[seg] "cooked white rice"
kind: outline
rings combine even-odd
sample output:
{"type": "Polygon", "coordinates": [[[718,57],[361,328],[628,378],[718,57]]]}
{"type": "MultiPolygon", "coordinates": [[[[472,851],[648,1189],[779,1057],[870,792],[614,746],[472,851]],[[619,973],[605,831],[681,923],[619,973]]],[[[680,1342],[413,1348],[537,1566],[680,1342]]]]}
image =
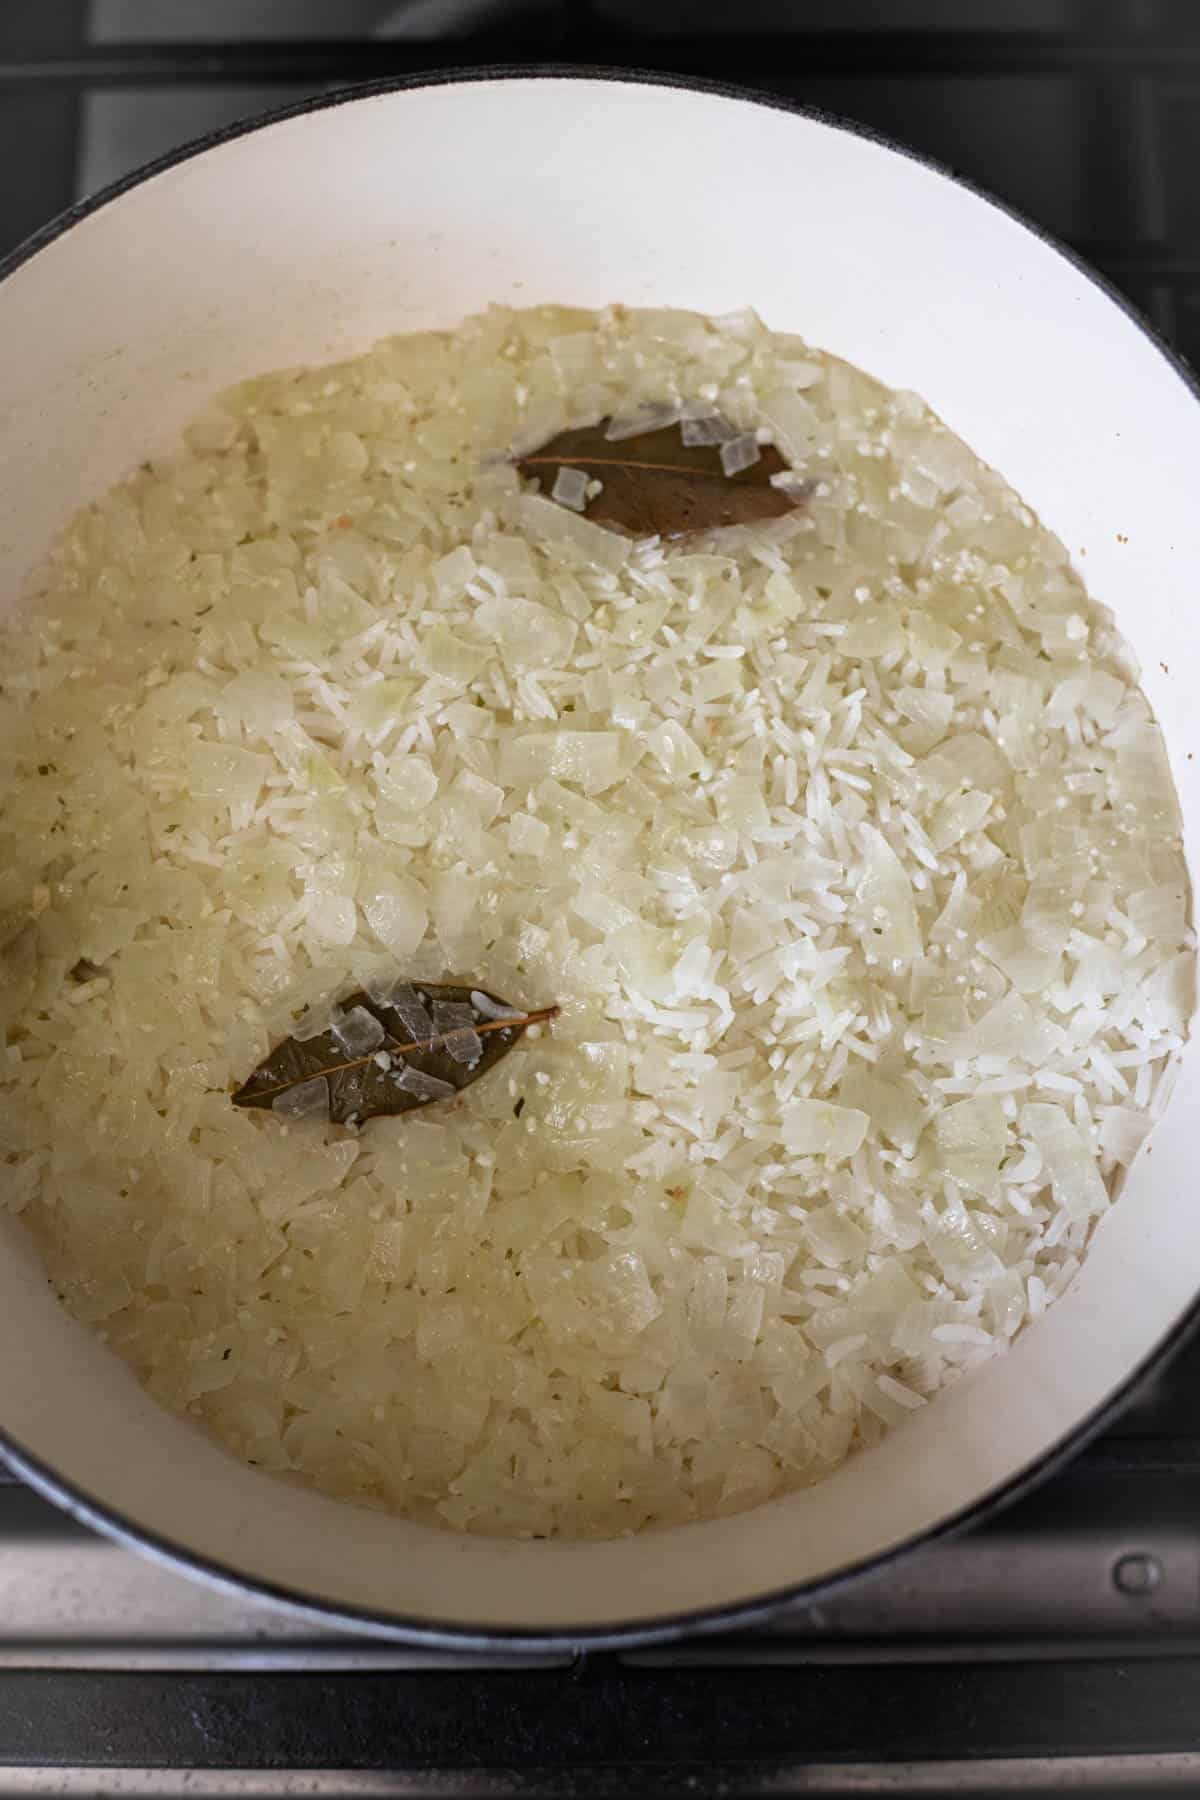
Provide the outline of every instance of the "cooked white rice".
{"type": "Polygon", "coordinates": [[[247,382],[191,427],[179,457],[147,467],[71,523],[29,615],[4,638],[0,723],[4,1202],[33,1229],[60,1295],[169,1405],[198,1415],[239,1457],[356,1500],[476,1532],[604,1535],[744,1508],[824,1474],[1010,1339],[1065,1288],[1145,1131],[1191,1012],[1194,956],[1177,806],[1159,732],[1108,618],[1089,603],[1060,542],[921,405],[755,318],[492,309],[450,334],[401,337],[348,364],[247,382]],[[228,1094],[299,1015],[377,976],[450,974],[562,1015],[459,1100],[361,1130],[234,1110],[228,1094]],[[628,542],[522,484],[500,453],[647,401],[711,421],[737,464],[768,438],[816,489],[804,510],[777,524],[676,547],[628,542]]]}

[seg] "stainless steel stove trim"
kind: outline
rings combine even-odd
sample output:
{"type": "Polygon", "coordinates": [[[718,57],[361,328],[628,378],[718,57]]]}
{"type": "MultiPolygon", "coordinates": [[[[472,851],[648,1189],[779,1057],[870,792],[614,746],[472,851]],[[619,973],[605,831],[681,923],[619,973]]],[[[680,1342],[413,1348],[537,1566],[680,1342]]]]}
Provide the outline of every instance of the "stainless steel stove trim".
{"type": "Polygon", "coordinates": [[[1031,1800],[1042,1794],[1138,1795],[1195,1792],[1200,1784],[1200,1752],[1016,1757],[885,1763],[863,1762],[682,1766],[636,1765],[598,1767],[403,1771],[291,1769],[171,1769],[63,1765],[0,1769],[0,1798],[53,1795],[65,1800],[94,1800],[99,1791],[115,1800],[532,1800],[567,1795],[575,1800],[639,1800],[639,1796],[692,1796],[719,1791],[725,1800],[758,1800],[795,1795],[886,1796],[908,1800],[941,1800],[941,1796],[1019,1794],[1031,1800]]]}
{"type": "MultiPolygon", "coordinates": [[[[234,1594],[251,1592],[314,1621],[440,1648],[487,1651],[496,1647],[533,1650],[610,1649],[669,1642],[688,1634],[709,1633],[760,1623],[781,1607],[831,1594],[870,1571],[888,1568],[918,1549],[987,1519],[1060,1468],[1115,1418],[1144,1380],[1200,1326],[1200,1294],[1151,1351],[1085,1420],[1019,1473],[967,1507],[882,1554],[849,1565],[815,1581],[790,1585],[732,1606],[601,1628],[551,1632],[517,1629],[508,1631],[345,1608],[247,1577],[242,1572],[190,1552],[163,1535],[133,1524],[64,1480],[0,1428],[0,1452],[32,1487],[83,1523],[121,1543],[234,1594]]],[[[550,64],[502,64],[365,83],[313,97],[205,135],[161,157],[70,208],[0,260],[0,282],[69,228],[150,178],[216,146],[279,121],[375,95],[428,87],[518,78],[599,80],[699,92],[803,116],[869,141],[932,170],[1022,226],[1073,267],[1121,309],[1200,403],[1200,381],[1124,294],[1068,246],[1003,201],[946,166],[858,122],[731,84],[633,69],[550,64]]]]}
{"type": "MultiPolygon", "coordinates": [[[[1055,1661],[1195,1655],[1200,1639],[1200,1476],[1104,1476],[1089,1463],[1068,1473],[1059,1488],[978,1532],[932,1548],[816,1603],[785,1608],[756,1630],[624,1651],[619,1660],[628,1668],[659,1669],[1055,1661]],[[1131,1583],[1125,1577],[1132,1561],[1154,1579],[1131,1583]]],[[[570,1666],[571,1652],[456,1652],[323,1629],[244,1595],[232,1599],[80,1529],[23,1487],[0,1487],[0,1681],[10,1671],[425,1673],[469,1670],[529,1671],[570,1666]]]]}

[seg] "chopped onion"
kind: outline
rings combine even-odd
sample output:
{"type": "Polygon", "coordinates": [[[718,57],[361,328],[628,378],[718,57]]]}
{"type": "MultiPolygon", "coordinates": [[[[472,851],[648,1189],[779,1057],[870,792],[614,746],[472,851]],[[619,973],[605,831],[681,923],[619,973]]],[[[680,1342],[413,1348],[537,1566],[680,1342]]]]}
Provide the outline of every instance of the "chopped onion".
{"type": "Polygon", "coordinates": [[[386,1034],[378,1019],[364,1007],[359,1006],[335,1018],[332,1027],[334,1035],[343,1051],[352,1057],[364,1055],[375,1050],[384,1043],[386,1034]]]}
{"type": "Polygon", "coordinates": [[[782,1114],[783,1137],[788,1150],[795,1154],[818,1155],[834,1158],[852,1156],[862,1144],[870,1121],[866,1112],[822,1101],[800,1100],[791,1103],[782,1114]]]}
{"type": "Polygon", "coordinates": [[[396,1085],[404,1091],[423,1101],[431,1101],[453,1096],[457,1091],[452,1084],[414,1067],[405,1062],[393,1075],[396,1085]]]}
{"type": "Polygon", "coordinates": [[[283,1116],[293,1119],[320,1118],[328,1119],[330,1104],[328,1083],[325,1076],[318,1076],[278,1093],[272,1100],[272,1109],[283,1116]]]}
{"type": "Polygon", "coordinates": [[[736,437],[721,445],[720,458],[723,472],[727,477],[731,477],[752,466],[761,459],[760,447],[753,433],[736,437]]]}
{"type": "Polygon", "coordinates": [[[581,513],[585,510],[588,497],[589,478],[586,471],[565,464],[558,468],[550,496],[554,502],[581,513]]]}
{"type": "MultiPolygon", "coordinates": [[[[736,429],[729,422],[717,415],[706,415],[697,417],[684,417],[681,426],[682,440],[685,446],[705,446],[724,445],[738,440],[736,429]]],[[[724,466],[724,453],[721,460],[724,466]]]]}
{"type": "Polygon", "coordinates": [[[1021,1122],[1039,1148],[1052,1181],[1056,1198],[1067,1211],[1076,1216],[1096,1215],[1108,1207],[1108,1195],[1091,1151],[1062,1107],[1055,1104],[1031,1103],[1022,1108],[1021,1122]]]}

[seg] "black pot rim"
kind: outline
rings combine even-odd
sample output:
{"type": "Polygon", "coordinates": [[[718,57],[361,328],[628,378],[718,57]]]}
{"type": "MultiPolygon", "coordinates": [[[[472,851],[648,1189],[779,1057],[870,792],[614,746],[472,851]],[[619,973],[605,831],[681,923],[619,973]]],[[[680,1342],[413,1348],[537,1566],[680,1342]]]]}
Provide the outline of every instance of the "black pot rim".
{"type": "MultiPolygon", "coordinates": [[[[367,1633],[445,1652],[539,1653],[613,1649],[670,1642],[683,1636],[753,1626],[786,1605],[811,1602],[995,1515],[1063,1466],[1116,1417],[1146,1379],[1200,1327],[1200,1293],[1146,1355],[1091,1413],[1015,1474],[964,1507],[885,1550],[806,1581],[790,1583],[743,1601],[624,1623],[548,1630],[469,1625],[342,1605],[255,1576],[189,1549],[95,1500],[27,1450],[0,1425],[0,1453],[31,1487],[84,1525],[178,1572],[239,1596],[252,1595],[330,1627],[367,1633]]],[[[148,163],[60,213],[0,260],[0,282],[78,223],[157,174],[231,140],[286,120],[378,95],[424,88],[509,80],[574,79],[690,91],[799,116],[868,141],[933,171],[1024,228],[1068,263],[1120,309],[1200,403],[1200,384],[1188,365],[1122,293],[1060,240],[978,185],[938,162],[854,120],[732,84],[655,72],[564,64],[505,64],[425,73],[339,88],[202,135],[148,163]]]]}

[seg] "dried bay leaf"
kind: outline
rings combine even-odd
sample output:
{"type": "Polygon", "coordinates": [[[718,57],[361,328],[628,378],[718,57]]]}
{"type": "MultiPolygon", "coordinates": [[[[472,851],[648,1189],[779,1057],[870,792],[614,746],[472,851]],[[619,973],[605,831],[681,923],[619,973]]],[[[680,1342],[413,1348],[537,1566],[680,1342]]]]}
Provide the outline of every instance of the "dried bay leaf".
{"type": "Polygon", "coordinates": [[[463,984],[398,981],[385,990],[353,992],[336,1009],[329,1028],[312,1036],[283,1038],[231,1098],[235,1106],[272,1110],[287,1118],[319,1118],[342,1124],[401,1114],[461,1092],[503,1059],[530,1025],[554,1018],[557,1006],[525,1013],[481,988],[463,984]]]}
{"type": "Polygon", "coordinates": [[[561,470],[576,471],[588,482],[599,481],[602,489],[577,510],[591,522],[639,537],[658,535],[668,539],[721,527],[750,524],[780,517],[802,505],[806,497],[803,482],[774,487],[771,477],[787,473],[790,468],[774,445],[761,445],[753,462],[727,474],[732,439],[742,442],[729,427],[723,440],[713,430],[711,442],[686,442],[679,424],[671,424],[632,435],[607,436],[611,422],[607,417],[594,426],[566,431],[515,459],[521,475],[537,479],[545,493],[552,496],[561,470]]]}

